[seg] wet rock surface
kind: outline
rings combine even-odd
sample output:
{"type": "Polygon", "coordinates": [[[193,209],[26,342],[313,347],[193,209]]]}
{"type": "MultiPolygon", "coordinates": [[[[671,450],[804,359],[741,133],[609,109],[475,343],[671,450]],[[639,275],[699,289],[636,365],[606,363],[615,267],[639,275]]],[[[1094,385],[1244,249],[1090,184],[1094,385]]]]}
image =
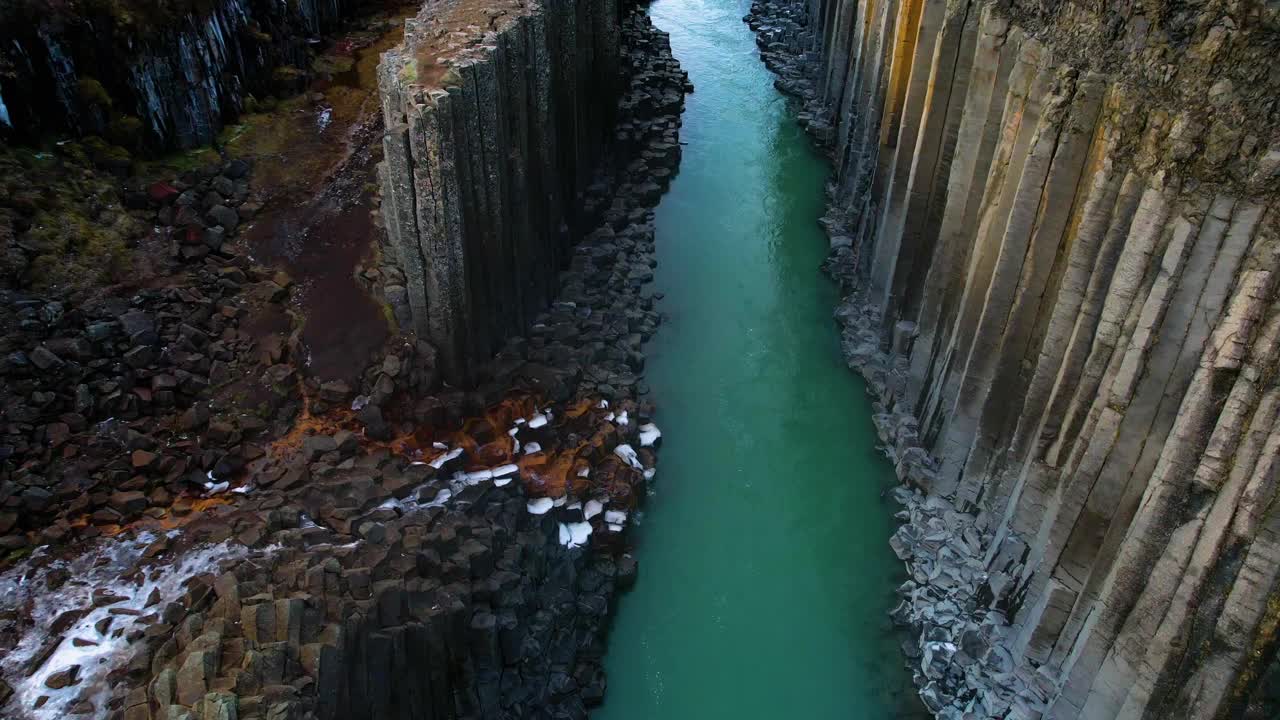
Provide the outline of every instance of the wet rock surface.
{"type": "Polygon", "coordinates": [[[620,42],[626,88],[618,104],[612,157],[583,196],[592,218],[556,279],[555,300],[477,372],[473,390],[442,387],[435,348],[410,336],[392,336],[355,378],[322,381],[303,372],[299,339],[284,310],[293,282],[286,275],[250,264],[230,243],[255,211],[245,207],[251,168],[237,161],[145,188],[139,197],[189,281],[96,306],[25,300],[16,303],[21,348],[5,367],[9,451],[1,520],[9,567],[0,576],[0,645],[5,651],[0,701],[16,717],[192,718],[581,717],[604,697],[603,640],[616,592],[638,576],[625,539],[654,477],[661,432],[650,422],[642,347],[661,319],[645,286],[654,266],[652,209],[678,165],[680,112],[687,80],[641,9],[627,10],[620,42]]]}

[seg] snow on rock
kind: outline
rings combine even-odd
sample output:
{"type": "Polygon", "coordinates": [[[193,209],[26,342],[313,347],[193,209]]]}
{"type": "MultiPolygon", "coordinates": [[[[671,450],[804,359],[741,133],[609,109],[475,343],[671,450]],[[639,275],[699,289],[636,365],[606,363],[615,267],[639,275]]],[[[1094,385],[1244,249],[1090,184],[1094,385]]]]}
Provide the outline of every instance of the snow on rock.
{"type": "Polygon", "coordinates": [[[436,458],[429,463],[430,466],[438,470],[446,463],[462,455],[464,449],[460,447],[452,449],[436,458]]]}
{"type": "Polygon", "coordinates": [[[625,525],[628,515],[626,511],[619,511],[611,510],[605,512],[604,517],[606,523],[620,525],[625,525]]]}
{"type": "Polygon", "coordinates": [[[614,448],[614,454],[635,469],[643,470],[644,469],[639,460],[636,451],[628,444],[620,444],[614,448]]]}
{"type": "Polygon", "coordinates": [[[586,544],[592,532],[592,528],[589,522],[578,522],[567,524],[561,523],[559,526],[559,536],[561,545],[571,548],[580,547],[586,544]]]}
{"type": "Polygon", "coordinates": [[[585,519],[589,520],[599,514],[603,511],[603,504],[599,501],[593,499],[588,501],[585,505],[583,513],[585,519]]]}
{"type": "Polygon", "coordinates": [[[30,620],[30,627],[20,627],[18,643],[0,659],[0,670],[14,690],[14,707],[33,708],[40,696],[49,696],[44,705],[27,713],[28,720],[50,720],[66,717],[68,708],[83,696],[94,704],[99,717],[106,717],[109,692],[108,673],[129,659],[127,636],[133,620],[128,613],[154,613],[156,606],[147,607],[154,593],[162,604],[176,600],[184,593],[184,582],[199,574],[220,572],[220,563],[244,559],[250,550],[242,545],[227,543],[192,548],[166,562],[138,571],[146,549],[159,538],[145,531],[129,538],[118,537],[99,540],[74,559],[40,562],[44,549],[0,577],[0,610],[30,620]],[[55,691],[45,685],[50,676],[76,665],[81,666],[77,683],[55,691]],[[60,636],[49,637],[48,628],[64,613],[90,608],[60,636]],[[27,677],[23,667],[46,648],[46,642],[57,644],[45,661],[27,677]],[[48,589],[49,572],[70,576],[55,592],[48,589]],[[112,618],[108,634],[98,634],[95,624],[112,618]],[[72,640],[90,641],[79,646],[72,640]]]}
{"type": "Polygon", "coordinates": [[[648,447],[652,446],[662,437],[662,433],[656,425],[652,423],[648,423],[640,426],[640,442],[643,447],[648,447]]]}
{"type": "Polygon", "coordinates": [[[550,498],[546,497],[542,497],[527,501],[527,509],[530,514],[537,515],[543,515],[550,511],[554,505],[554,501],[550,498]]]}
{"type": "Polygon", "coordinates": [[[516,473],[519,471],[519,467],[515,464],[506,464],[499,466],[492,469],[492,476],[495,478],[511,475],[516,473]]]}
{"type": "Polygon", "coordinates": [[[628,412],[624,410],[615,417],[614,423],[620,426],[625,426],[629,424],[628,412]]]}
{"type": "Polygon", "coordinates": [[[524,454],[531,454],[536,453],[541,451],[542,449],[539,443],[535,442],[529,442],[524,447],[524,454]]]}

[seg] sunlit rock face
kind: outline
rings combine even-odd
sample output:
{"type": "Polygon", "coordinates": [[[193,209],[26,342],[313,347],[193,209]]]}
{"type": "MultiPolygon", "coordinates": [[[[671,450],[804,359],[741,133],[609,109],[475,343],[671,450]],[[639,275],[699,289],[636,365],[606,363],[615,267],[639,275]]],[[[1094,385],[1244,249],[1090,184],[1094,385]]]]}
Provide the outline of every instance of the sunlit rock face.
{"type": "Polygon", "coordinates": [[[216,0],[210,3],[175,3],[160,11],[128,0],[95,10],[43,7],[39,1],[0,11],[0,71],[0,107],[0,130],[32,139],[55,130],[112,137],[119,144],[141,143],[155,148],[192,148],[212,143],[221,129],[244,111],[246,97],[266,98],[277,92],[296,90],[297,78],[309,69],[307,46],[359,9],[356,0],[306,0],[284,3],[267,0],[216,0]]]}
{"type": "Polygon", "coordinates": [[[1274,643],[1280,552],[1274,462],[1280,443],[1280,391],[1274,381],[1280,347],[1275,275],[1280,225],[1276,201],[1275,8],[1188,8],[1167,3],[990,2],[955,0],[761,0],[749,17],[780,86],[803,100],[801,119],[835,162],[827,225],[834,250],[829,266],[851,293],[838,312],[850,365],[864,374],[879,402],[876,423],[904,482],[905,524],[893,544],[911,570],[897,617],[920,630],[921,654],[914,662],[925,701],[940,717],[1173,718],[1258,717],[1274,643]]]}

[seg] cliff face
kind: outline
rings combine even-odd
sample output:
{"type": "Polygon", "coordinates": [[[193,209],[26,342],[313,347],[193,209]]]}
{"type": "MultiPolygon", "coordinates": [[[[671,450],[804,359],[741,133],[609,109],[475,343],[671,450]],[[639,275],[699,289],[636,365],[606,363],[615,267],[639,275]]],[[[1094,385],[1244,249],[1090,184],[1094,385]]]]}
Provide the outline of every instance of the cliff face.
{"type": "Polygon", "coordinates": [[[836,163],[826,224],[832,235],[832,268],[852,292],[839,311],[849,363],[864,374],[878,400],[877,424],[904,481],[905,522],[892,544],[911,572],[897,617],[920,630],[919,682],[925,700],[940,717],[1097,718],[1221,718],[1258,712],[1254,690],[1273,655],[1280,604],[1280,512],[1275,508],[1280,399],[1276,378],[1280,349],[1276,272],[1280,235],[1276,185],[1277,9],[1261,3],[1213,4],[1194,9],[1176,3],[992,2],[957,0],[760,0],[749,17],[781,87],[805,100],[801,118],[836,163]]]}
{"type": "Polygon", "coordinates": [[[414,329],[440,349],[443,371],[454,381],[468,380],[469,369],[488,359],[506,337],[523,332],[550,299],[556,272],[567,264],[572,240],[599,209],[582,198],[595,182],[607,182],[607,174],[597,174],[614,134],[614,118],[623,83],[619,34],[622,12],[619,1],[554,0],[538,5],[515,2],[482,3],[458,1],[429,3],[407,27],[404,45],[386,54],[379,73],[387,133],[382,181],[387,232],[405,273],[414,329]]]}
{"type": "Polygon", "coordinates": [[[37,1],[8,3],[0,9],[0,131],[29,139],[61,128],[79,134],[112,136],[115,142],[184,149],[210,144],[224,125],[242,113],[246,95],[266,96],[278,91],[296,90],[296,75],[307,67],[307,42],[354,14],[360,3],[355,0],[302,0],[283,4],[266,0],[221,0],[152,5],[142,0],[87,4],[72,11],[37,1]]]}

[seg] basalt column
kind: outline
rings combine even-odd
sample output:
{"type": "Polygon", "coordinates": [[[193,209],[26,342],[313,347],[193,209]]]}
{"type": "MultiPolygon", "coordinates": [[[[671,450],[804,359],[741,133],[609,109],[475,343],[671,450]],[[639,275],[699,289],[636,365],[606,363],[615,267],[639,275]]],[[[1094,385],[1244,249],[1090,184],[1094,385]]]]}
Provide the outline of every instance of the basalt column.
{"type": "Polygon", "coordinates": [[[405,43],[384,56],[379,72],[386,126],[385,161],[381,169],[386,226],[406,276],[414,329],[438,346],[445,375],[456,382],[471,380],[469,368],[490,357],[505,337],[522,332],[550,299],[557,271],[564,268],[573,236],[591,214],[581,199],[606,155],[622,81],[620,63],[620,0],[547,0],[541,4],[518,2],[430,2],[406,27],[405,43]]]}
{"type": "Polygon", "coordinates": [[[925,700],[940,717],[1083,718],[1257,718],[1280,615],[1280,515],[1275,477],[1280,440],[1280,298],[1278,294],[1280,126],[1273,101],[1280,82],[1271,72],[1280,13],[1255,4],[1189,9],[1167,3],[989,2],[974,0],[760,0],[749,17],[781,87],[805,101],[801,119],[833,157],[830,214],[834,270],[851,293],[839,310],[849,364],[864,373],[878,402],[877,427],[903,479],[904,525],[892,542],[910,573],[896,617],[919,631],[917,678],[925,700]]]}

